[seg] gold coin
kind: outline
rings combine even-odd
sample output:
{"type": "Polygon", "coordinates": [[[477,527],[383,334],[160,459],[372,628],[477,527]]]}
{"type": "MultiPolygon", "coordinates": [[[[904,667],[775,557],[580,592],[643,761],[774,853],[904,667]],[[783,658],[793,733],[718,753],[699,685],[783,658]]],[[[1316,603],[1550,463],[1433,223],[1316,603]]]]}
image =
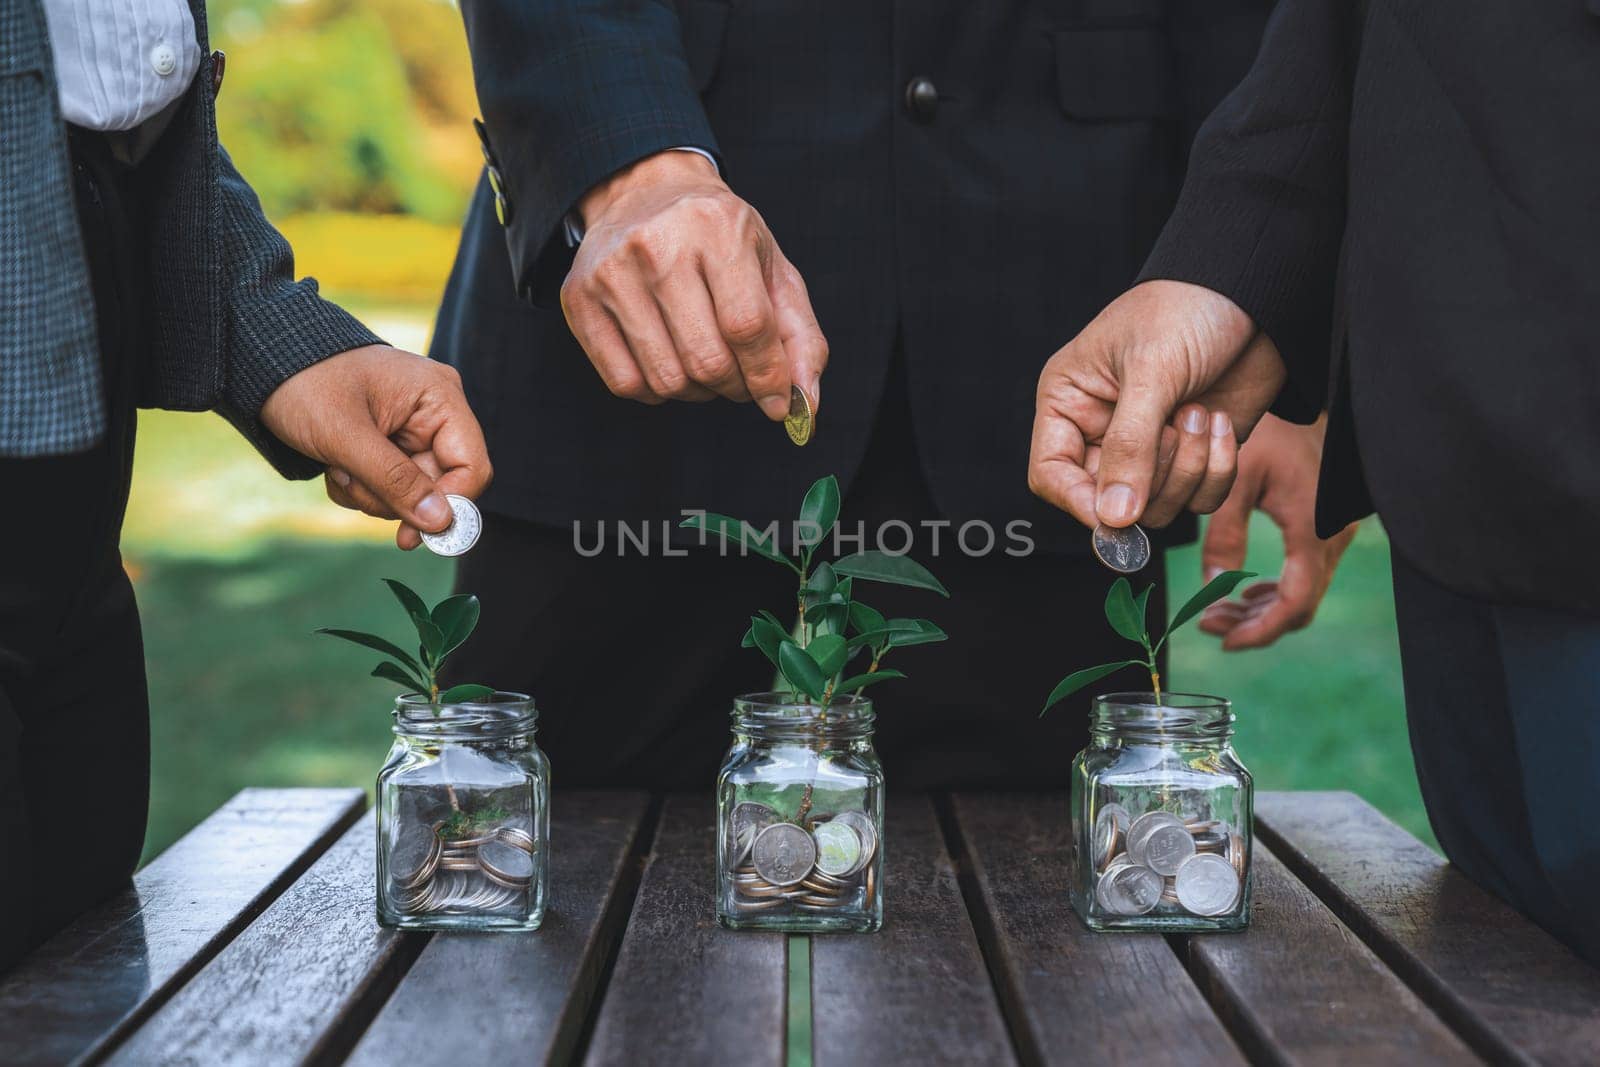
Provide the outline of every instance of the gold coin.
{"type": "Polygon", "coordinates": [[[810,402],[805,393],[797,386],[792,386],[789,414],[784,418],[784,426],[792,442],[798,446],[804,446],[811,439],[814,428],[814,417],[810,402]]]}

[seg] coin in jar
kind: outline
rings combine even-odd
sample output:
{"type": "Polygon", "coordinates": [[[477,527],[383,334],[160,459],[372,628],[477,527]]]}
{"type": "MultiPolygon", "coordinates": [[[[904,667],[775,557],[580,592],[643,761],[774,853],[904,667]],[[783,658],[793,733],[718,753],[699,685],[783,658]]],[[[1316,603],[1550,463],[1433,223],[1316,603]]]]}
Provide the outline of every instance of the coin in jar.
{"type": "Polygon", "coordinates": [[[756,835],[761,831],[778,820],[778,814],[767,805],[755,802],[741,802],[733,808],[728,820],[728,837],[726,843],[726,853],[730,866],[739,866],[747,860],[756,835]]]}
{"type": "Polygon", "coordinates": [[[1136,524],[1121,528],[1108,526],[1102,523],[1093,528],[1092,545],[1095,556],[1108,568],[1123,574],[1132,574],[1144,568],[1150,561],[1152,553],[1150,541],[1143,529],[1136,524]]]}
{"type": "Polygon", "coordinates": [[[1143,837],[1141,850],[1145,864],[1163,876],[1174,876],[1182,864],[1196,852],[1195,840],[1181,826],[1159,825],[1143,837]]]}
{"type": "Polygon", "coordinates": [[[1103,909],[1115,915],[1142,915],[1153,909],[1159,902],[1165,885],[1162,877],[1150,868],[1131,863],[1114,866],[1101,877],[1096,887],[1096,899],[1103,909]]]}
{"type": "Polygon", "coordinates": [[[852,825],[839,821],[830,821],[816,825],[812,833],[816,846],[815,868],[821,873],[837,878],[857,869],[864,847],[859,835],[852,825]]]}
{"type": "Polygon", "coordinates": [[[847,824],[857,831],[862,843],[862,851],[856,869],[847,874],[856,874],[871,861],[877,850],[878,838],[876,827],[872,819],[867,813],[860,811],[846,811],[835,815],[833,821],[847,824]]]}
{"type": "Polygon", "coordinates": [[[525,883],[533,878],[535,861],[529,852],[505,842],[497,840],[480,845],[477,852],[477,861],[485,874],[502,883],[525,883]]]}
{"type": "Polygon", "coordinates": [[[776,823],[761,831],[756,837],[752,851],[754,865],[762,877],[773,885],[788,886],[797,883],[809,873],[817,858],[816,844],[809,833],[793,823],[776,823]]]}
{"type": "Polygon", "coordinates": [[[451,525],[438,533],[421,532],[422,543],[436,554],[443,556],[460,556],[472,548],[478,540],[482,530],[481,514],[476,506],[469,498],[456,494],[446,494],[446,500],[451,509],[453,517],[451,525]]]}
{"type": "Polygon", "coordinates": [[[1122,850],[1126,834],[1131,821],[1128,811],[1119,804],[1109,803],[1102,806],[1095,819],[1093,839],[1094,865],[1097,870],[1103,870],[1112,857],[1122,850]]]}
{"type": "Polygon", "coordinates": [[[1240,879],[1232,864],[1222,856],[1210,853],[1193,855],[1181,865],[1174,879],[1176,895],[1181,906],[1195,915],[1212,916],[1223,914],[1231,910],[1236,902],[1241,886],[1240,879]]]}

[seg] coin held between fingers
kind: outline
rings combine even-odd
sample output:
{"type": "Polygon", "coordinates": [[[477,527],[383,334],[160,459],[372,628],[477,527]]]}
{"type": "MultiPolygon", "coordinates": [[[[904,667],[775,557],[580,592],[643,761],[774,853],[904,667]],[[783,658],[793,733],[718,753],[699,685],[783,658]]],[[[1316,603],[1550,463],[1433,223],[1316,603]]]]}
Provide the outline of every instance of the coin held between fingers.
{"type": "Polygon", "coordinates": [[[1148,535],[1137,523],[1121,528],[1108,526],[1102,523],[1096,526],[1092,533],[1092,546],[1095,556],[1108,568],[1123,574],[1131,574],[1140,570],[1150,562],[1152,551],[1148,535]]]}
{"type": "Polygon", "coordinates": [[[793,384],[791,388],[789,413],[784,420],[784,427],[791,441],[798,446],[805,446],[813,435],[815,418],[811,402],[803,390],[793,384]]]}
{"type": "Polygon", "coordinates": [[[455,494],[447,494],[446,499],[450,506],[453,517],[452,525],[437,533],[421,532],[421,541],[434,553],[444,556],[460,556],[476,545],[482,530],[481,514],[474,503],[466,497],[455,494]]]}

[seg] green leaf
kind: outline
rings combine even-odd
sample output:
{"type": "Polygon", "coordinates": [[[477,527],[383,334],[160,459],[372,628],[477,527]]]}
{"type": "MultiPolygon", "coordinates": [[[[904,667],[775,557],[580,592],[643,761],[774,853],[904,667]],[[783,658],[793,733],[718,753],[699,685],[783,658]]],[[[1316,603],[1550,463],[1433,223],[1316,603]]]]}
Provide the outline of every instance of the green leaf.
{"type": "Polygon", "coordinates": [[[405,688],[408,694],[428,695],[429,687],[403,669],[398,664],[386,661],[381,663],[371,672],[371,676],[387,680],[398,684],[405,688]]]}
{"type": "Polygon", "coordinates": [[[863,602],[851,601],[849,619],[852,626],[861,634],[871,633],[885,628],[885,620],[883,615],[863,602]]]}
{"type": "Polygon", "coordinates": [[[745,522],[724,515],[708,512],[691,515],[680,522],[680,528],[698,529],[721,537],[724,542],[735,544],[766,558],[783,564],[799,574],[800,568],[796,563],[777,549],[770,539],[745,522]]]}
{"type": "Polygon", "coordinates": [[[832,528],[837,519],[840,506],[840,491],[836,478],[831,474],[814,483],[805,495],[800,511],[796,532],[796,540],[809,551],[815,548],[832,528]]]}
{"type": "Polygon", "coordinates": [[[825,601],[835,592],[838,585],[838,579],[835,572],[829,563],[823,561],[809,576],[803,588],[805,593],[808,606],[825,601]]]}
{"type": "Polygon", "coordinates": [[[814,637],[805,649],[824,675],[830,677],[838,673],[844,666],[848,653],[847,643],[844,637],[837,634],[824,634],[814,637]]]}
{"type": "Polygon", "coordinates": [[[477,597],[469,594],[459,594],[447,598],[436,605],[431,614],[431,621],[441,631],[442,639],[441,650],[437,657],[441,660],[461,645],[471,634],[479,621],[481,606],[477,597]]]}
{"type": "Polygon", "coordinates": [[[891,649],[947,640],[947,635],[940,627],[925,619],[893,619],[888,621],[889,636],[886,647],[891,649]]]}
{"type": "Polygon", "coordinates": [[[1178,610],[1166,632],[1154,647],[1160,649],[1176,629],[1200,613],[1208,606],[1230,595],[1241,582],[1257,576],[1255,572],[1239,571],[1228,571],[1216,576],[1182,606],[1178,610]]]}
{"type": "Polygon", "coordinates": [[[407,613],[413,620],[430,618],[430,614],[423,599],[417,593],[400,581],[390,578],[383,579],[407,613]]]}
{"type": "Polygon", "coordinates": [[[791,642],[784,642],[778,646],[778,666],[783,675],[796,690],[805,694],[816,700],[820,700],[827,686],[828,676],[823,673],[817,663],[806,650],[791,642]]]}
{"type": "Polygon", "coordinates": [[[491,687],[478,684],[464,683],[452,687],[440,693],[437,702],[441,704],[480,702],[489,698],[495,694],[495,690],[491,687]]]}
{"type": "Polygon", "coordinates": [[[443,657],[445,638],[443,632],[427,617],[413,618],[419,636],[424,662],[436,666],[443,657]]]}
{"type": "Polygon", "coordinates": [[[389,655],[410,670],[420,674],[423,670],[413,657],[398,646],[384,638],[372,634],[356,631],[331,628],[319,628],[316,633],[329,635],[389,655]]]}
{"type": "Polygon", "coordinates": [[[754,645],[759,648],[774,665],[779,665],[779,646],[792,640],[787,630],[773,621],[759,617],[752,617],[749,635],[754,645]]]}
{"type": "Polygon", "coordinates": [[[1041,716],[1057,703],[1078,690],[1128,666],[1145,666],[1145,662],[1138,660],[1125,660],[1084,669],[1071,674],[1054,688],[1040,714],[1041,716]]]}
{"type": "Polygon", "coordinates": [[[866,673],[854,676],[841,682],[836,691],[840,693],[855,691],[882,680],[902,679],[906,677],[902,672],[892,669],[881,669],[875,672],[866,673]]]}
{"type": "Polygon", "coordinates": [[[1104,606],[1104,614],[1114,631],[1125,638],[1142,645],[1146,643],[1143,614],[1131,591],[1131,585],[1125,577],[1118,577],[1109,589],[1104,606]]]}
{"type": "Polygon", "coordinates": [[[837,574],[868,580],[929,590],[948,597],[948,591],[927,569],[907,556],[896,556],[877,550],[866,550],[833,561],[833,569],[837,574]]]}

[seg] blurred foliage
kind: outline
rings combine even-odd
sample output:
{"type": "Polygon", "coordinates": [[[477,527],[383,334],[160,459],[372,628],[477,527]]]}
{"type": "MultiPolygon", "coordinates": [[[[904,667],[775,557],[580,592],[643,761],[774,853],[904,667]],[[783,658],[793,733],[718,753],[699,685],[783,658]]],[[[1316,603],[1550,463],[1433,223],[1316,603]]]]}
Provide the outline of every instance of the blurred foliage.
{"type": "Polygon", "coordinates": [[[328,297],[339,302],[386,303],[433,306],[440,300],[459,242],[459,227],[408,216],[378,216],[344,213],[317,213],[280,219],[279,226],[294,249],[298,274],[315,276],[328,297]]]}
{"type": "Polygon", "coordinates": [[[229,53],[226,84],[217,104],[223,142],[274,218],[305,211],[406,213],[444,224],[458,224],[481,160],[470,122],[476,107],[463,26],[456,8],[441,0],[223,0],[212,5],[212,44],[229,53]]]}

